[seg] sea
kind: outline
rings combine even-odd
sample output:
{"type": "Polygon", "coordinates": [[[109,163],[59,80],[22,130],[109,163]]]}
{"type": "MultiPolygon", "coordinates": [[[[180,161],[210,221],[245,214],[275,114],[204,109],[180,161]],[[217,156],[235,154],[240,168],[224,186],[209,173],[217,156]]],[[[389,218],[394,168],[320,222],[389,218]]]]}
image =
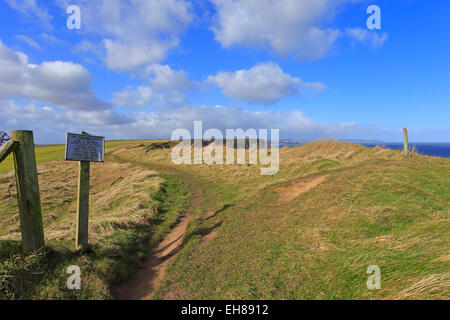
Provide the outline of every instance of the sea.
{"type": "MultiPolygon", "coordinates": [[[[415,147],[417,152],[422,155],[426,155],[439,157],[446,158],[450,158],[450,143],[413,143],[409,143],[410,148],[415,147]]],[[[373,147],[378,146],[394,150],[403,150],[403,143],[373,142],[368,143],[366,142],[354,143],[356,142],[350,142],[353,143],[363,145],[367,147],[373,147]]],[[[308,142],[297,141],[295,140],[281,140],[280,143],[280,147],[287,146],[298,146],[308,142]]]]}

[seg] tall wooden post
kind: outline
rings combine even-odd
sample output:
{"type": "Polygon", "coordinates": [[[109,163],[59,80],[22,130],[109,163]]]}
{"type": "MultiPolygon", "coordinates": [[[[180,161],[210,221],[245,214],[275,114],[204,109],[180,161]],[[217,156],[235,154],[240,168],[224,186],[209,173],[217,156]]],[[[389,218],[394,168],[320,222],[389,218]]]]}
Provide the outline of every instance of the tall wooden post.
{"type": "Polygon", "coordinates": [[[86,161],[79,161],[79,178],[78,195],[77,218],[76,245],[77,250],[85,250],[88,245],[88,225],[89,211],[90,175],[90,162],[86,161]]]}
{"type": "Polygon", "coordinates": [[[88,234],[89,212],[90,175],[90,162],[104,162],[104,151],[105,139],[104,137],[92,136],[83,131],[82,134],[67,133],[66,140],[66,150],[65,159],[69,161],[79,161],[79,167],[78,191],[77,202],[77,213],[75,245],[77,250],[85,251],[88,247],[88,234]]]}
{"type": "Polygon", "coordinates": [[[407,157],[409,153],[408,136],[407,129],[405,128],[403,128],[403,135],[404,151],[404,152],[407,157]]]}
{"type": "Polygon", "coordinates": [[[33,131],[12,131],[12,140],[16,142],[16,147],[14,151],[14,159],[19,207],[19,211],[23,248],[25,252],[30,252],[35,251],[45,245],[44,236],[39,189],[33,135],[33,131]]]}

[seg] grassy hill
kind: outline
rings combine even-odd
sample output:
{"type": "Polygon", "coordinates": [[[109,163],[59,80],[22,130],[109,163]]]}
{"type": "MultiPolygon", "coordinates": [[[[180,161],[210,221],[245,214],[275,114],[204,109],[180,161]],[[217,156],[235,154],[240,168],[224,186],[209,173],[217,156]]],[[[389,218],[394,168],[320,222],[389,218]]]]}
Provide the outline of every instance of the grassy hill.
{"type": "Polygon", "coordinates": [[[408,158],[396,151],[328,141],[319,141],[299,147],[280,149],[280,172],[273,176],[261,176],[257,165],[174,165],[170,160],[170,149],[160,148],[158,142],[124,142],[107,148],[106,163],[92,167],[93,181],[91,220],[92,252],[85,256],[72,252],[76,190],[76,173],[73,164],[54,160],[38,166],[46,236],[49,247],[37,258],[24,257],[20,252],[16,200],[6,195],[12,179],[12,172],[0,174],[0,292],[3,298],[112,298],[111,287],[134,272],[136,262],[143,258],[145,251],[156,244],[184,212],[193,216],[183,240],[183,246],[169,265],[164,279],[153,297],[177,299],[448,299],[450,290],[449,234],[450,178],[450,160],[412,154],[408,158]],[[87,265],[87,276],[82,277],[84,290],[74,293],[65,289],[65,267],[78,263],[87,265]],[[378,265],[381,270],[381,290],[367,290],[368,265],[378,265]]]}
{"type": "MultiPolygon", "coordinates": [[[[116,162],[93,163],[91,167],[91,179],[89,241],[91,246],[89,252],[83,255],[74,251],[74,239],[76,223],[77,177],[77,163],[54,159],[63,157],[64,147],[60,146],[36,147],[36,155],[39,163],[38,170],[44,228],[47,248],[30,256],[23,255],[21,251],[19,218],[14,181],[14,170],[0,175],[0,299],[112,299],[111,287],[134,271],[136,264],[144,258],[148,249],[158,243],[177,221],[180,214],[184,212],[189,205],[190,197],[185,183],[172,174],[163,176],[148,167],[116,162]],[[79,265],[82,271],[82,291],[73,291],[66,289],[67,269],[69,265],[79,265]]],[[[110,147],[120,145],[125,142],[116,142],[107,144],[107,151],[110,147]]]]}
{"type": "MultiPolygon", "coordinates": [[[[36,146],[36,161],[38,164],[47,162],[55,160],[59,160],[64,159],[65,147],[64,145],[43,145],[39,146],[36,146]]],[[[0,174],[8,172],[14,169],[13,157],[11,156],[1,163],[0,164],[0,174]]],[[[130,141],[107,141],[105,144],[105,148],[109,148],[126,144],[130,143],[130,141]]]]}

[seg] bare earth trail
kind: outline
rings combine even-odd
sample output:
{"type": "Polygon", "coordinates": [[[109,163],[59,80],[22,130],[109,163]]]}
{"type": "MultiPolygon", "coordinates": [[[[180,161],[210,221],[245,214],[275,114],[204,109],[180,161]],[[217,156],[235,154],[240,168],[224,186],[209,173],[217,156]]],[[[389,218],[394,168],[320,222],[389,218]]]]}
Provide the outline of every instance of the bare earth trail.
{"type": "MultiPolygon", "coordinates": [[[[164,278],[166,270],[170,262],[176,255],[178,251],[182,248],[183,238],[193,215],[185,214],[180,216],[176,225],[155,248],[151,249],[142,266],[133,277],[123,282],[114,289],[115,297],[120,300],[147,300],[151,299],[154,293],[158,288],[164,278]]],[[[191,205],[195,207],[201,202],[202,190],[194,186],[194,197],[191,205]]]]}
{"type": "MultiPolygon", "coordinates": [[[[165,237],[157,246],[150,251],[142,266],[135,275],[115,288],[114,292],[117,299],[124,300],[147,300],[152,299],[153,294],[159,287],[164,277],[169,264],[182,247],[183,239],[189,224],[192,219],[192,215],[181,215],[177,224],[165,237]]],[[[329,175],[303,179],[287,187],[276,189],[280,194],[280,202],[289,201],[303,193],[308,191],[323,182],[329,175]]],[[[191,183],[194,190],[194,197],[192,201],[192,207],[195,208],[202,200],[203,191],[191,183]]],[[[214,232],[204,237],[203,242],[207,242],[218,235],[214,232]]],[[[215,211],[205,212],[203,218],[207,219],[215,215],[215,211]]]]}
{"type": "MultiPolygon", "coordinates": [[[[189,214],[184,214],[179,217],[177,224],[156,247],[150,250],[143,264],[131,278],[123,282],[113,289],[115,297],[120,300],[147,300],[152,299],[153,295],[159,287],[165,276],[167,268],[183,245],[183,238],[191,221],[193,216],[189,214]]],[[[322,183],[329,175],[322,175],[305,178],[293,181],[287,186],[277,188],[276,191],[280,194],[279,201],[281,203],[289,202],[297,197],[322,183]]],[[[189,177],[187,180],[191,186],[193,193],[191,208],[193,212],[203,200],[203,190],[198,187],[189,177]]],[[[217,236],[217,232],[213,231],[212,233],[205,236],[203,243],[207,242],[217,236]]],[[[203,214],[203,219],[211,218],[217,212],[213,211],[208,211],[203,214]]],[[[117,162],[120,158],[114,158],[117,162]]],[[[145,165],[147,164],[141,163],[137,165],[145,165]]]]}
{"type": "Polygon", "coordinates": [[[289,202],[293,200],[302,194],[305,193],[314,188],[326,180],[329,175],[327,174],[325,175],[315,176],[304,178],[299,179],[295,181],[291,181],[288,186],[283,187],[279,187],[275,189],[279,194],[279,203],[284,204],[289,202]]]}
{"type": "Polygon", "coordinates": [[[151,250],[142,267],[133,277],[119,285],[115,290],[116,298],[122,300],[146,300],[151,299],[153,294],[160,284],[164,277],[168,264],[175,256],[179,249],[181,249],[183,238],[192,217],[189,215],[183,215],[180,218],[178,223],[157,247],[151,250]]]}

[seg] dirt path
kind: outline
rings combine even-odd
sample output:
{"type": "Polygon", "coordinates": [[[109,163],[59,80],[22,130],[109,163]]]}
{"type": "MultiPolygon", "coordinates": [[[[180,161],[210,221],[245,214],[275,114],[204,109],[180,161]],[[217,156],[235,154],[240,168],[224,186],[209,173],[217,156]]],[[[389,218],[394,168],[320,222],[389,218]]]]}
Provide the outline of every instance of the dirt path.
{"type": "Polygon", "coordinates": [[[153,294],[160,284],[164,277],[168,265],[181,247],[183,237],[191,220],[191,215],[183,215],[176,226],[164,239],[158,246],[151,250],[142,267],[133,277],[116,287],[115,292],[117,299],[124,300],[146,300],[151,299],[153,294]]]}
{"type": "Polygon", "coordinates": [[[302,194],[308,191],[322,183],[329,175],[328,173],[327,175],[317,176],[305,178],[291,182],[288,186],[276,188],[275,191],[279,193],[279,200],[278,198],[279,203],[287,203],[293,200],[302,194]]]}
{"type": "MultiPolygon", "coordinates": [[[[192,215],[181,215],[177,224],[165,237],[159,245],[151,250],[145,260],[143,265],[132,277],[115,288],[114,293],[115,297],[120,300],[147,300],[151,299],[154,293],[158,288],[164,278],[166,270],[171,260],[175,257],[177,253],[182,247],[183,237],[192,218],[192,215]]],[[[194,186],[194,197],[192,202],[192,206],[197,206],[202,200],[202,190],[194,186]]]]}

